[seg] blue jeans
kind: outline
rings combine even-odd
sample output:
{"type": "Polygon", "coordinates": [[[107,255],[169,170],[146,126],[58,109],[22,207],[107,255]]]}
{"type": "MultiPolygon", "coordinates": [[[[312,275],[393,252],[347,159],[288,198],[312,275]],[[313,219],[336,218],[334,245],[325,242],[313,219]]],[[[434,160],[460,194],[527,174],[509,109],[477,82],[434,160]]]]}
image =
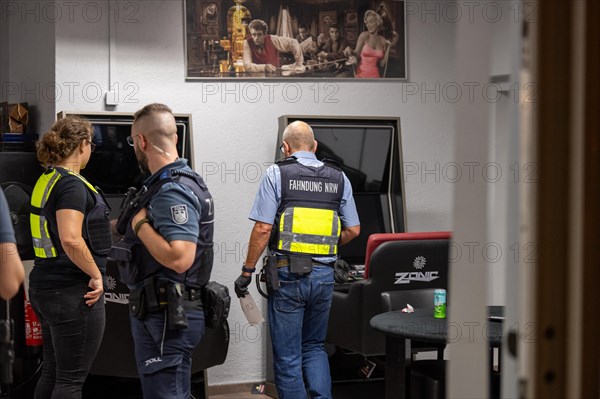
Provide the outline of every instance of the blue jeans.
{"type": "Polygon", "coordinates": [[[180,330],[170,330],[168,326],[166,310],[151,313],[142,321],[130,315],[131,328],[134,342],[135,355],[143,393],[144,399],[162,398],[167,399],[189,399],[191,394],[191,361],[192,353],[204,334],[205,326],[203,309],[197,310],[186,310],[188,321],[188,328],[180,330]]]}
{"type": "Polygon", "coordinates": [[[270,330],[273,347],[274,371],[275,379],[280,399],[305,399],[308,395],[312,398],[331,398],[331,380],[328,359],[324,345],[333,293],[333,267],[313,265],[312,273],[302,275],[290,273],[288,267],[278,268],[280,289],[269,293],[268,305],[270,330]],[[304,385],[303,376],[308,386],[304,385]]]}
{"type": "Polygon", "coordinates": [[[36,386],[34,399],[60,398],[81,398],[81,390],[101,343],[105,326],[105,307],[103,295],[91,308],[85,304],[84,294],[89,290],[86,284],[80,284],[66,288],[47,290],[30,288],[29,293],[32,306],[42,325],[43,347],[43,367],[41,376],[36,386]]]}

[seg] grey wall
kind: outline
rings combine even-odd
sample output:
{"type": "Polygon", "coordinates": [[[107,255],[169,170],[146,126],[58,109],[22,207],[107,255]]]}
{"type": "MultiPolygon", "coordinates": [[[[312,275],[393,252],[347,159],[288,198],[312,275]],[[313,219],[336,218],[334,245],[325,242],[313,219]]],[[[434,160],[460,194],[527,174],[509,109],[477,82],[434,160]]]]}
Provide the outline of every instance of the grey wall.
{"type": "MultiPolygon", "coordinates": [[[[9,49],[8,30],[9,24],[8,17],[3,14],[0,17],[0,84],[4,85],[9,80],[8,59],[9,49]]],[[[0,93],[0,101],[6,101],[4,90],[0,85],[1,92],[0,93]]]]}
{"type": "Polygon", "coordinates": [[[28,102],[30,106],[30,131],[35,132],[46,128],[54,120],[55,80],[55,37],[54,30],[56,21],[52,1],[49,8],[44,2],[34,2],[16,1],[2,3],[0,17],[0,67],[1,91],[0,100],[11,103],[20,102],[28,102]]]}

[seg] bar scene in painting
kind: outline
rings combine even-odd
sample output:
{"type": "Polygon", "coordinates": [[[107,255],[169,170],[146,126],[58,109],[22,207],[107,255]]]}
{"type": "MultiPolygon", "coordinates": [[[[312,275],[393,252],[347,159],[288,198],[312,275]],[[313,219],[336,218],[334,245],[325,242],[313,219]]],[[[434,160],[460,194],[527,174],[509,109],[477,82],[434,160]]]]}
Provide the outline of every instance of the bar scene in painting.
{"type": "Polygon", "coordinates": [[[186,0],[186,66],[188,79],[217,78],[261,78],[362,79],[406,79],[405,1],[332,1],[326,2],[311,0],[286,1],[232,0],[186,0]]]}

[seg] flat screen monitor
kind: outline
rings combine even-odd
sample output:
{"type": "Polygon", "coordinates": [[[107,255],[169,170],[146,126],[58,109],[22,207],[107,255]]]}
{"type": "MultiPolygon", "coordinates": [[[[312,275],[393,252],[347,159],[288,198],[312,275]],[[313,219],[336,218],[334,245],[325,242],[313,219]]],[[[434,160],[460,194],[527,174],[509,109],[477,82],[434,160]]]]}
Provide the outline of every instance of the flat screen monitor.
{"type": "MultiPolygon", "coordinates": [[[[139,187],[145,178],[138,165],[133,147],[128,144],[127,138],[131,133],[131,127],[133,120],[133,114],[100,113],[96,114],[80,114],[64,112],[59,114],[59,118],[68,115],[78,115],[91,121],[94,131],[93,143],[97,145],[85,169],[81,172],[91,183],[101,188],[107,196],[121,196],[126,193],[129,187],[139,187]]],[[[187,159],[191,167],[192,163],[190,150],[189,115],[176,115],[177,135],[178,133],[177,149],[180,156],[187,159]]]]}
{"type": "MultiPolygon", "coordinates": [[[[138,166],[134,150],[126,141],[131,132],[131,122],[117,122],[93,121],[94,135],[93,141],[96,147],[83,173],[92,183],[101,187],[105,194],[114,195],[125,194],[130,186],[140,187],[145,177],[138,166]]],[[[177,123],[179,136],[177,148],[179,154],[184,154],[186,132],[188,128],[183,124],[177,123]]]]}
{"type": "MultiPolygon", "coordinates": [[[[319,160],[330,159],[338,163],[350,181],[361,224],[361,232],[359,236],[339,250],[340,257],[352,264],[364,264],[368,236],[375,233],[392,233],[405,231],[405,210],[404,191],[401,172],[402,168],[400,124],[399,118],[374,117],[282,116],[280,120],[279,136],[276,148],[280,145],[284,128],[293,121],[300,120],[307,122],[313,130],[318,145],[315,154],[319,160]]],[[[279,159],[281,155],[277,154],[275,159],[279,159]]]]}
{"type": "MultiPolygon", "coordinates": [[[[127,142],[127,138],[131,133],[134,114],[110,112],[102,113],[80,113],[63,111],[58,114],[58,118],[75,115],[88,119],[92,124],[94,131],[93,143],[97,145],[85,169],[81,173],[92,184],[99,187],[104,193],[111,208],[111,217],[117,217],[120,211],[121,202],[129,187],[139,188],[146,177],[141,171],[138,165],[134,150],[127,142]]],[[[189,164],[193,167],[191,150],[191,115],[175,114],[178,135],[177,148],[179,156],[187,159],[189,164]]]]}

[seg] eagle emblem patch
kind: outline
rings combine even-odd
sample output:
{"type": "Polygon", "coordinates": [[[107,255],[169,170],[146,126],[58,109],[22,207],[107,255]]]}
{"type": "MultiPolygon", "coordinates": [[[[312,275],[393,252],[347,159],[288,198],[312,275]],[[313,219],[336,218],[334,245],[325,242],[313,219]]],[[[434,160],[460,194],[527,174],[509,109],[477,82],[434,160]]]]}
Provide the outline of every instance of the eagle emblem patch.
{"type": "Polygon", "coordinates": [[[188,220],[188,215],[187,206],[185,205],[176,205],[171,207],[171,213],[173,222],[177,224],[185,224],[188,220]]]}

